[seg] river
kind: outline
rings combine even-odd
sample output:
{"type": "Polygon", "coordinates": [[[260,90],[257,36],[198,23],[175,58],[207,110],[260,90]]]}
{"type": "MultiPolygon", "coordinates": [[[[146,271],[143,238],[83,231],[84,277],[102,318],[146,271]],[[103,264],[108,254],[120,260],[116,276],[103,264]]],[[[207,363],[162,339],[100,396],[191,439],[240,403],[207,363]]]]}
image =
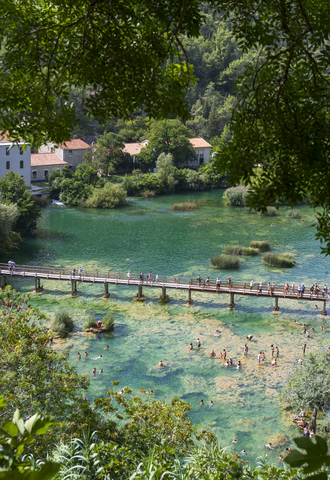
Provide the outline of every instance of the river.
{"type": "MultiPolygon", "coordinates": [[[[67,348],[70,352],[69,360],[80,372],[91,375],[89,398],[93,399],[112,387],[111,381],[120,380],[119,388],[130,386],[135,394],[142,388],[155,390],[155,398],[168,401],[176,395],[192,404],[191,418],[194,423],[209,427],[217,436],[222,446],[228,446],[229,451],[246,450],[250,459],[266,453],[276,460],[299,432],[279,405],[277,397],[284,380],[294,367],[302,353],[302,345],[307,342],[307,352],[315,351],[323,340],[329,342],[329,328],[321,315],[315,311],[313,303],[279,300],[280,314],[273,314],[273,300],[262,300],[250,297],[237,297],[235,310],[228,310],[228,296],[217,296],[200,293],[192,295],[193,305],[186,306],[187,292],[168,290],[171,300],[166,306],[158,304],[159,290],[145,290],[146,303],[132,302],[137,288],[110,287],[110,299],[102,299],[103,286],[78,285],[78,297],[70,298],[70,284],[64,282],[44,281],[44,292],[33,296],[32,302],[53,318],[55,310],[64,306],[74,315],[75,329],[66,342],[57,342],[54,348],[67,348]],[[86,335],[81,332],[87,315],[94,314],[100,319],[108,308],[114,313],[116,324],[113,332],[105,335],[86,335]],[[221,360],[208,357],[213,347],[217,355],[224,347],[236,366],[238,360],[242,361],[243,369],[225,368],[221,360]],[[270,344],[280,347],[280,355],[277,368],[270,368],[270,344]],[[306,340],[295,320],[315,326],[315,334],[306,340]],[[243,358],[242,349],[248,334],[253,335],[247,358],[243,358]],[[264,445],[275,440],[283,445],[268,453],[264,445]],[[266,352],[265,365],[258,366],[257,357],[260,350],[266,352]],[[195,345],[198,337],[203,347],[199,351],[187,349],[191,342],[195,345]],[[103,375],[91,376],[93,366],[104,369],[103,375]],[[78,361],[77,354],[88,350],[89,358],[78,361]],[[104,358],[96,362],[90,359],[101,354],[104,358]],[[165,369],[158,368],[159,359],[164,361],[165,369]],[[216,329],[222,330],[219,337],[213,337],[216,329]],[[233,438],[239,439],[236,445],[230,444],[233,438]],[[322,323],[326,326],[323,332],[319,328],[322,323]],[[215,406],[207,407],[211,399],[215,406]],[[200,408],[201,398],[206,405],[200,408]]],[[[328,281],[330,261],[321,255],[319,243],[314,239],[313,212],[306,206],[299,207],[300,219],[288,219],[282,207],[275,218],[246,213],[245,209],[229,207],[223,203],[223,189],[210,192],[164,196],[148,199],[130,199],[130,207],[113,210],[82,209],[50,206],[43,210],[36,237],[25,242],[13,258],[17,264],[48,265],[105,269],[121,272],[149,272],[161,275],[211,278],[231,276],[233,280],[249,282],[303,283],[308,287],[316,281],[322,286],[328,281]],[[262,256],[242,257],[240,271],[220,271],[210,268],[210,257],[221,252],[224,244],[237,242],[248,247],[251,240],[268,240],[276,252],[289,252],[295,255],[297,266],[288,270],[267,267],[261,263],[262,256]],[[199,210],[180,212],[171,210],[172,203],[198,199],[201,203],[199,210]]],[[[13,279],[13,286],[24,293],[33,289],[33,283],[27,279],[13,279]]]]}

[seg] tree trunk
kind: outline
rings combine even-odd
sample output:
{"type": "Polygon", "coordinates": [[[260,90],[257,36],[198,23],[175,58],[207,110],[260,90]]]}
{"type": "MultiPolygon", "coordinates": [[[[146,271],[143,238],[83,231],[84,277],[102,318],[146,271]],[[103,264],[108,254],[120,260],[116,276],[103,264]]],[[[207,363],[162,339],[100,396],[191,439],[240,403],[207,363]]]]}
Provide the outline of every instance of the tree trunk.
{"type": "Polygon", "coordinates": [[[313,413],[312,416],[310,426],[310,428],[315,434],[316,430],[316,424],[317,410],[318,412],[317,408],[314,407],[313,413]]]}

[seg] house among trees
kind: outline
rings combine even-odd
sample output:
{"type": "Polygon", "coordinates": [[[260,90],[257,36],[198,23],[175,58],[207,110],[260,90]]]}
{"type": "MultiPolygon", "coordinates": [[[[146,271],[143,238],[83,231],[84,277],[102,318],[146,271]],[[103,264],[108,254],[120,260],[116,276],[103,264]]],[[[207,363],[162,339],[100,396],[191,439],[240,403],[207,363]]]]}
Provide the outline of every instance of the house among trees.
{"type": "Polygon", "coordinates": [[[23,141],[18,141],[20,142],[14,144],[6,135],[2,135],[0,139],[0,177],[4,177],[8,171],[13,171],[18,174],[25,179],[28,187],[32,186],[31,185],[31,147],[23,141]]]}
{"type": "MultiPolygon", "coordinates": [[[[202,138],[190,138],[188,139],[195,151],[196,159],[194,160],[189,160],[185,162],[180,163],[178,166],[182,168],[187,167],[197,167],[210,161],[210,151],[212,146],[202,138]]],[[[139,154],[143,148],[147,147],[148,143],[148,140],[144,140],[143,142],[137,143],[125,143],[125,147],[123,148],[123,152],[129,153],[133,158],[133,162],[135,156],[139,155],[139,154]]]]}
{"type": "Polygon", "coordinates": [[[32,181],[47,181],[49,175],[54,168],[61,170],[64,166],[69,165],[74,171],[77,166],[83,162],[83,158],[86,151],[89,147],[89,145],[80,139],[73,139],[58,146],[58,145],[50,142],[40,147],[39,152],[31,155],[31,169],[32,181]]]}

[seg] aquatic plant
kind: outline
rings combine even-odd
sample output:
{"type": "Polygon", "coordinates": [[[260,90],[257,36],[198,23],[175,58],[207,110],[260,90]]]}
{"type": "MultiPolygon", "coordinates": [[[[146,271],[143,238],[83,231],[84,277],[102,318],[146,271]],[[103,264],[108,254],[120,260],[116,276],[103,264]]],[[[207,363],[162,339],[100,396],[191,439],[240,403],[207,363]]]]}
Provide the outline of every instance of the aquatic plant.
{"type": "Polygon", "coordinates": [[[298,218],[300,217],[300,213],[299,210],[295,209],[289,209],[288,211],[287,209],[286,216],[288,218],[298,218]]]}
{"type": "Polygon", "coordinates": [[[66,310],[60,310],[56,312],[54,321],[51,325],[51,329],[60,337],[65,337],[68,333],[72,331],[74,325],[71,314],[66,310]]]}
{"type": "Polygon", "coordinates": [[[107,182],[102,188],[94,188],[91,196],[86,200],[85,205],[86,207],[101,208],[112,208],[123,205],[127,205],[127,192],[123,189],[121,185],[109,183],[111,182],[107,182]]]}
{"type": "Polygon", "coordinates": [[[262,262],[267,265],[278,267],[286,268],[290,268],[294,267],[296,263],[294,259],[290,256],[285,254],[274,254],[268,253],[264,255],[262,262]]]}
{"type": "Polygon", "coordinates": [[[258,248],[246,247],[242,247],[242,249],[241,254],[244,255],[252,256],[257,255],[259,254],[259,250],[258,248]]]}
{"type": "Polygon", "coordinates": [[[85,331],[91,328],[97,328],[97,321],[95,316],[93,315],[89,315],[86,320],[86,321],[83,326],[83,328],[85,331]]]}
{"type": "Polygon", "coordinates": [[[115,321],[114,316],[110,311],[107,311],[102,320],[102,328],[108,331],[113,330],[115,321]]]}
{"type": "Polygon", "coordinates": [[[233,255],[220,254],[215,256],[211,258],[211,265],[216,268],[223,269],[238,269],[240,265],[240,261],[238,257],[239,256],[233,255]]]}
{"type": "Polygon", "coordinates": [[[238,244],[234,244],[230,245],[224,245],[223,249],[223,253],[227,255],[241,255],[242,253],[242,249],[243,247],[238,244]]]}
{"type": "Polygon", "coordinates": [[[264,216],[276,216],[277,214],[277,212],[276,207],[271,206],[267,206],[267,211],[265,212],[258,212],[259,215],[264,216]]]}
{"type": "Polygon", "coordinates": [[[249,187],[247,187],[242,185],[238,185],[240,186],[232,187],[230,188],[225,191],[224,197],[226,201],[227,204],[231,206],[238,206],[243,207],[247,205],[247,199],[249,187]]]}
{"type": "Polygon", "coordinates": [[[172,205],[172,210],[181,211],[187,211],[197,209],[199,208],[199,206],[198,202],[194,201],[188,201],[186,202],[176,203],[172,205]]]}
{"type": "Polygon", "coordinates": [[[253,248],[257,249],[262,252],[265,251],[269,251],[271,248],[270,243],[266,241],[251,241],[250,243],[250,247],[253,248]]]}
{"type": "Polygon", "coordinates": [[[151,198],[156,196],[156,192],[152,190],[146,189],[143,193],[143,197],[146,198],[151,198]]]}

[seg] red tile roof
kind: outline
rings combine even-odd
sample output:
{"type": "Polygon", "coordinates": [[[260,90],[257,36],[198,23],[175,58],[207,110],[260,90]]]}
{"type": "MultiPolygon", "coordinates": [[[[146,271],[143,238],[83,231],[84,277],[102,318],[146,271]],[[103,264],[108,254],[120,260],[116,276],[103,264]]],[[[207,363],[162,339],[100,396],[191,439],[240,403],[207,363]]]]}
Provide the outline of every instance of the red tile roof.
{"type": "Polygon", "coordinates": [[[202,138],[190,138],[189,140],[193,147],[196,148],[211,148],[212,146],[202,138]]]}
{"type": "Polygon", "coordinates": [[[123,152],[128,153],[131,155],[137,155],[141,152],[142,148],[146,147],[147,146],[143,143],[125,143],[125,147],[123,148],[123,152]]]}
{"type": "Polygon", "coordinates": [[[90,146],[82,140],[80,139],[73,139],[69,141],[67,141],[58,146],[62,149],[65,150],[87,149],[90,146]]]}
{"type": "Polygon", "coordinates": [[[63,166],[68,165],[67,162],[63,161],[54,153],[34,153],[36,154],[31,154],[31,167],[44,166],[58,165],[62,165],[63,166]]]}
{"type": "Polygon", "coordinates": [[[14,140],[9,138],[8,136],[8,132],[0,132],[0,143],[14,143],[18,141],[20,143],[24,143],[24,140],[21,138],[14,140]]]}

